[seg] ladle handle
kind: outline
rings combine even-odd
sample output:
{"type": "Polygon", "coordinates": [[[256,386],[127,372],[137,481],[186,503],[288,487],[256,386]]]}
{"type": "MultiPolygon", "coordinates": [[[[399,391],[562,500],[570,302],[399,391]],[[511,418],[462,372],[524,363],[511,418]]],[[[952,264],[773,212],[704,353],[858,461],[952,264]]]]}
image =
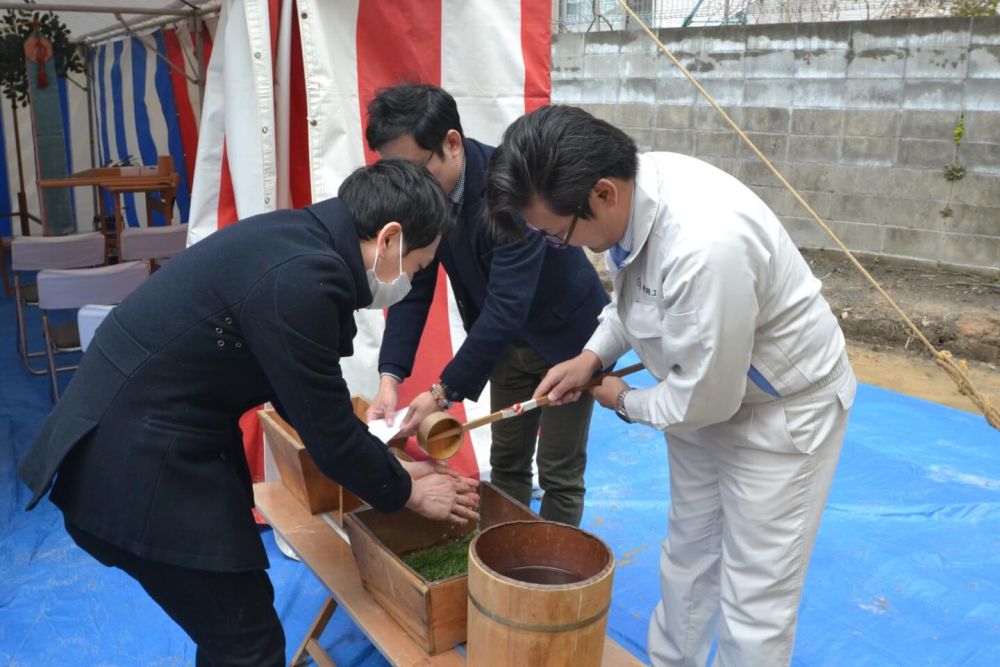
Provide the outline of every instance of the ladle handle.
{"type": "Polygon", "coordinates": [[[600,385],[605,377],[623,377],[644,369],[644,363],[637,363],[619,370],[600,375],[592,379],[586,384],[579,388],[579,390],[586,390],[600,385]]]}
{"type": "MultiPolygon", "coordinates": [[[[432,441],[453,437],[470,430],[504,419],[515,417],[525,412],[550,404],[549,396],[543,396],[538,398],[515,404],[503,409],[465,423],[459,428],[454,428],[435,435],[428,440],[432,441]]],[[[644,365],[640,362],[619,370],[597,376],[576,390],[581,391],[587,390],[600,385],[605,377],[623,377],[643,369],[644,365]]]]}

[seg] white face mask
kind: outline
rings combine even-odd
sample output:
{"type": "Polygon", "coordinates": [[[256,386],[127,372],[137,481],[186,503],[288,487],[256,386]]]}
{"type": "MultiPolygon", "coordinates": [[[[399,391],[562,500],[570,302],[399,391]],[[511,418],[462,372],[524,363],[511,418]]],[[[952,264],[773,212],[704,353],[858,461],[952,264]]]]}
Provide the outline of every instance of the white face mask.
{"type": "Polygon", "coordinates": [[[366,274],[373,301],[367,308],[372,309],[383,309],[388,308],[402,300],[407,295],[411,288],[411,281],[407,273],[403,271],[402,260],[402,252],[403,242],[402,235],[400,235],[399,274],[397,278],[390,283],[386,283],[379,279],[375,271],[379,258],[377,249],[373,268],[367,270],[366,274]]]}

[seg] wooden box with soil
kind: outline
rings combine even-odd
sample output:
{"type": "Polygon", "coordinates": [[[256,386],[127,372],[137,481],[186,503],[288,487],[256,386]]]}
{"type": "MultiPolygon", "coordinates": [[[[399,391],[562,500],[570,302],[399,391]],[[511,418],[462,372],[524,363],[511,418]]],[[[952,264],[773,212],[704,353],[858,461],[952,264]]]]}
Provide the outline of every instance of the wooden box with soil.
{"type": "MultiPolygon", "coordinates": [[[[297,500],[313,514],[330,512],[337,523],[342,526],[344,514],[365,505],[363,501],[322,473],[306,449],[296,431],[273,409],[258,410],[258,416],[277,466],[282,483],[297,500]]],[[[362,397],[352,397],[355,415],[363,420],[370,401],[362,397]]]]}
{"type": "Polygon", "coordinates": [[[482,483],[480,487],[480,521],[478,526],[457,526],[441,521],[432,521],[406,509],[393,514],[381,514],[367,508],[347,514],[344,523],[364,586],[387,612],[431,655],[438,654],[466,641],[468,596],[467,549],[447,544],[465,540],[466,545],[474,532],[502,523],[513,521],[541,521],[540,517],[489,483],[482,483]],[[461,553],[462,573],[431,582],[404,562],[425,551],[456,551],[461,553]]]}

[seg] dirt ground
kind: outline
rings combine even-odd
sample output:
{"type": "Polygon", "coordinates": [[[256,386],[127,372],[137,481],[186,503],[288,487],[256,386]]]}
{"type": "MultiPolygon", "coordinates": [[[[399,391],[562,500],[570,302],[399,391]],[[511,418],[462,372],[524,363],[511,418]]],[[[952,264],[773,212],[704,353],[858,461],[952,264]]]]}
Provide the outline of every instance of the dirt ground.
{"type": "MultiPolygon", "coordinates": [[[[937,348],[947,349],[957,356],[1000,365],[1000,279],[933,269],[906,267],[866,259],[861,262],[937,348]]],[[[823,292],[840,321],[848,338],[890,348],[922,349],[920,342],[916,340],[887,303],[840,252],[806,251],[804,255],[816,276],[823,282],[823,292]]]]}
{"type": "MultiPolygon", "coordinates": [[[[849,341],[849,354],[860,381],[975,413],[976,407],[957,391],[953,382],[932,360],[922,344],[916,340],[884,299],[840,252],[806,251],[805,256],[816,276],[822,280],[824,294],[836,314],[849,341]]],[[[968,363],[970,377],[979,391],[989,397],[994,405],[1000,404],[1000,279],[933,269],[907,267],[866,260],[863,264],[925,334],[936,347],[948,350],[968,363]]]]}
{"type": "MultiPolygon", "coordinates": [[[[848,345],[849,356],[859,381],[970,412],[979,412],[969,399],[959,393],[949,376],[925,355],[849,340],[848,345]]],[[[1000,405],[1000,366],[968,360],[970,379],[979,391],[989,397],[993,405],[1000,405]]]]}

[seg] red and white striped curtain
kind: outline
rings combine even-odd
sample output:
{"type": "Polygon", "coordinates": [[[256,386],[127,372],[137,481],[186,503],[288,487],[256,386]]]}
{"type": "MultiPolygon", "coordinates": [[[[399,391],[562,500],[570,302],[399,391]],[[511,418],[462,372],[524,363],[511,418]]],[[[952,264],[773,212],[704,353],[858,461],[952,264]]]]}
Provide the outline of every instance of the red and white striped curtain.
{"type": "MultiPolygon", "coordinates": [[[[456,98],[467,135],[495,144],[508,124],[523,113],[548,103],[550,91],[550,2],[539,0],[226,0],[218,22],[204,96],[199,145],[191,203],[189,244],[241,218],[286,207],[298,207],[334,196],[342,180],[357,167],[376,158],[364,145],[365,108],[378,89],[405,81],[441,85],[456,98]]],[[[401,389],[400,406],[428,387],[466,336],[446,280],[440,281],[413,375],[401,389]]],[[[376,360],[385,320],[378,312],[359,311],[355,356],[345,361],[345,373],[353,393],[372,396],[377,386],[376,360]]],[[[460,471],[476,472],[488,462],[489,433],[480,429],[451,463],[460,471]]],[[[489,411],[486,391],[481,402],[460,405],[458,417],[464,420],[489,411]]]]}

